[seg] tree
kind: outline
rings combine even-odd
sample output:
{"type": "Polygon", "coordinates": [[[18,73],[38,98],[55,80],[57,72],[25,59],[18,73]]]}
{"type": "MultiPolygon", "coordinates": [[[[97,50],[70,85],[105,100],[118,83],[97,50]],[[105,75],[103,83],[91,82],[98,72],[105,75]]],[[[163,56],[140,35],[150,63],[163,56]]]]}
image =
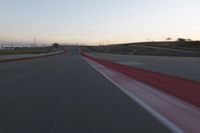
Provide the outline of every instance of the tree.
{"type": "Polygon", "coordinates": [[[165,40],[170,41],[173,39],[169,37],[165,40]]]}
{"type": "Polygon", "coordinates": [[[59,44],[57,43],[52,44],[53,47],[57,49],[58,47],[59,49],[59,44]]]}
{"type": "Polygon", "coordinates": [[[186,42],[187,40],[183,38],[178,38],[177,41],[180,42],[186,42]]]}

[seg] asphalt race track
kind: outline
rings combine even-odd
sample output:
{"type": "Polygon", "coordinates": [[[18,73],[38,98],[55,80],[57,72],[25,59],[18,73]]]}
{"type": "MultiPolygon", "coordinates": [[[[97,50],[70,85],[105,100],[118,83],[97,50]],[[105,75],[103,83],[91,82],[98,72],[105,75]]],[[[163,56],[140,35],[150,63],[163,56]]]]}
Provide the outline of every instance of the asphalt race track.
{"type": "Polygon", "coordinates": [[[161,56],[157,56],[129,55],[106,54],[99,53],[90,53],[90,55],[91,55],[98,58],[113,61],[122,64],[130,66],[137,68],[139,68],[150,71],[160,73],[177,77],[194,81],[200,82],[200,70],[199,72],[200,65],[200,61],[199,57],[179,57],[161,56]]]}
{"type": "Polygon", "coordinates": [[[59,55],[50,57],[24,61],[5,63],[0,63],[0,132],[3,133],[122,133],[145,132],[171,132],[152,116],[144,110],[113,84],[82,59],[79,54],[79,49],[75,48],[70,48],[66,54],[59,55]]]}

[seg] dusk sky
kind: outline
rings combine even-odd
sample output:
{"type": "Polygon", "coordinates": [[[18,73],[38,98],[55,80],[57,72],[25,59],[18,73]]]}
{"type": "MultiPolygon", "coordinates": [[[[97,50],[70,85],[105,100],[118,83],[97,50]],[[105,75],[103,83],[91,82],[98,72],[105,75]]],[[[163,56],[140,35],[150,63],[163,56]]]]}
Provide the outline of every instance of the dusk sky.
{"type": "Polygon", "coordinates": [[[200,40],[200,0],[0,0],[0,42],[27,43],[32,43],[34,37],[37,37],[39,43],[50,43],[54,42],[73,43],[96,44],[115,43],[145,41],[147,39],[156,41],[159,40],[164,40],[168,37],[175,39],[179,37],[188,38],[195,40],[200,40]]]}

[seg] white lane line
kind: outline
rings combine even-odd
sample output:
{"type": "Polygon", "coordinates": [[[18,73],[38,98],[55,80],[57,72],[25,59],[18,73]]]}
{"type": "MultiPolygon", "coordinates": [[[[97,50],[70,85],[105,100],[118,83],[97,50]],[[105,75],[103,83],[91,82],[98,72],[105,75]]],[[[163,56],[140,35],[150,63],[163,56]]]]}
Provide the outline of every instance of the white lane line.
{"type": "Polygon", "coordinates": [[[179,99],[178,99],[160,91],[150,86],[144,84],[138,81],[132,79],[118,72],[109,69],[88,59],[83,57],[89,64],[108,79],[117,86],[125,93],[146,110],[166,126],[174,132],[200,132],[200,125],[199,127],[200,119],[200,109],[179,99]]]}

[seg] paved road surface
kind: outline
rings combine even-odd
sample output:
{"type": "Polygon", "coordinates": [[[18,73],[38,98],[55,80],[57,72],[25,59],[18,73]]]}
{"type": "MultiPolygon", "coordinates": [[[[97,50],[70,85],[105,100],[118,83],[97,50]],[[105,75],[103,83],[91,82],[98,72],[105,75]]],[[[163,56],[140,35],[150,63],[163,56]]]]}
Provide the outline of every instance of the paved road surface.
{"type": "Polygon", "coordinates": [[[68,53],[68,54],[45,58],[29,61],[0,64],[0,132],[3,133],[61,133],[121,133],[146,132],[170,132],[166,128],[150,115],[136,104],[118,88],[96,71],[81,58],[78,53],[78,49],[71,48],[68,53]]]}
{"type": "Polygon", "coordinates": [[[92,55],[98,58],[114,61],[119,63],[131,66],[138,68],[142,68],[142,69],[151,71],[165,74],[183,78],[195,81],[200,82],[200,70],[199,72],[200,64],[200,58],[198,57],[175,57],[155,56],[146,56],[130,55],[126,55],[106,54],[98,53],[94,53],[90,55],[92,55]]]}

